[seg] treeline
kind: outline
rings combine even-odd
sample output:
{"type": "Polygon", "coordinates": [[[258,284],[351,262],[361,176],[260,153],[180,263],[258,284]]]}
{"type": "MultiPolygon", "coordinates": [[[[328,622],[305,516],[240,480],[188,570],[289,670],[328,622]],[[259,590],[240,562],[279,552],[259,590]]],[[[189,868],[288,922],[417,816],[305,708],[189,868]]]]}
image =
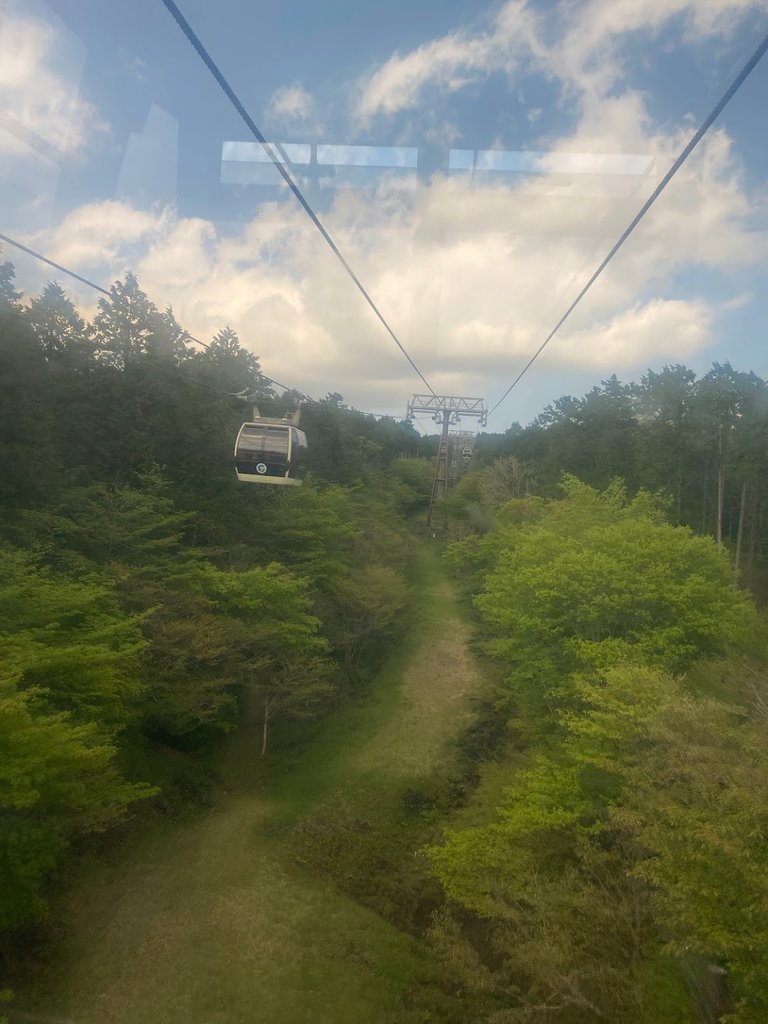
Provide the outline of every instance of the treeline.
{"type": "MultiPolygon", "coordinates": [[[[473,1019],[502,1024],[547,1020],[579,1024],[604,1020],[617,1024],[694,1024],[700,1020],[761,1024],[768,1018],[768,812],[763,794],[768,762],[768,629],[747,591],[735,588],[733,556],[714,540],[670,522],[669,500],[640,489],[632,498],[620,480],[596,490],[572,476],[560,477],[559,497],[533,496],[521,462],[510,457],[466,478],[465,537],[449,545],[446,558],[476,609],[480,643],[499,673],[495,700],[498,718],[507,724],[507,747],[481,769],[481,787],[428,854],[447,898],[430,935],[473,1019]]],[[[527,470],[546,480],[547,465],[533,462],[527,470]]]]}
{"type": "Polygon", "coordinates": [[[614,375],[580,399],[566,396],[553,403],[526,429],[514,424],[504,435],[482,435],[476,449],[476,464],[486,464],[498,457],[514,457],[522,461],[528,472],[528,486],[537,493],[553,496],[565,471],[600,489],[620,475],[632,492],[641,488],[670,495],[669,518],[730,545],[746,582],[764,592],[768,581],[768,384],[754,373],[734,370],[730,364],[716,364],[701,379],[683,365],[670,365],[657,372],[650,371],[637,383],[622,384],[614,375]]]}
{"type": "Polygon", "coordinates": [[[0,530],[0,934],[10,935],[45,915],[46,895],[76,841],[109,829],[143,808],[166,813],[207,784],[204,754],[241,721],[252,731],[255,748],[269,753],[270,725],[278,716],[288,722],[322,713],[363,685],[399,628],[408,597],[409,514],[425,500],[430,465],[410,458],[417,437],[410,425],[347,410],[338,394],[306,408],[303,424],[311,439],[310,478],[301,489],[238,485],[231,462],[235,431],[251,410],[228,393],[255,393],[265,413],[284,411],[300,396],[277,393],[231,328],[222,329],[201,352],[168,310],[155,309],[131,274],[115,284],[88,324],[55,282],[28,302],[15,290],[13,265],[0,264],[0,501],[4,510],[0,530]]]}

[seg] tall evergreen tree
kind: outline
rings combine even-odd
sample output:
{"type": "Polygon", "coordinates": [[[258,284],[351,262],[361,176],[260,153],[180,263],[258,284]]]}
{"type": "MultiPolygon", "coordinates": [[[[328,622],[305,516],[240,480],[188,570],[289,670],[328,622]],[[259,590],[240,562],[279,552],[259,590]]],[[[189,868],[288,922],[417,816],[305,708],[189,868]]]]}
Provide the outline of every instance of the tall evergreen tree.
{"type": "Polygon", "coordinates": [[[14,287],[15,274],[15,268],[13,264],[9,262],[5,262],[0,265],[0,312],[4,309],[17,311],[19,310],[22,296],[14,287]]]}
{"type": "Polygon", "coordinates": [[[156,313],[152,319],[152,332],[146,343],[146,351],[152,358],[168,363],[180,364],[190,358],[192,354],[189,332],[179,324],[170,305],[162,312],[156,313]]]}
{"type": "Polygon", "coordinates": [[[63,361],[74,367],[83,367],[91,361],[93,350],[90,340],[90,330],[72,302],[56,282],[49,282],[38,297],[32,299],[25,311],[25,316],[32,328],[48,362],[63,361]]]}
{"type": "Polygon", "coordinates": [[[93,322],[95,345],[102,361],[119,369],[125,369],[145,354],[157,325],[158,311],[139,286],[138,281],[133,273],[128,272],[123,280],[115,282],[110,289],[110,297],[99,299],[99,311],[93,322]]]}
{"type": "Polygon", "coordinates": [[[242,347],[236,331],[228,326],[217,333],[206,350],[196,354],[194,363],[201,369],[212,371],[211,377],[225,390],[235,393],[249,389],[256,396],[273,399],[274,395],[271,385],[262,374],[258,358],[242,347]]]}

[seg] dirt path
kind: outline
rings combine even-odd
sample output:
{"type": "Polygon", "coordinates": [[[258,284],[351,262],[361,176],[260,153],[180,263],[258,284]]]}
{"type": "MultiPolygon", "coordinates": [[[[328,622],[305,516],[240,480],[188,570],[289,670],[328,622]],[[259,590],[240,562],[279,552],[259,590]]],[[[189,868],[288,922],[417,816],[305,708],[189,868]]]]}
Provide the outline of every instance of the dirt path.
{"type": "Polygon", "coordinates": [[[408,1009],[408,993],[429,968],[429,953],[415,940],[321,880],[303,875],[269,834],[275,820],[292,820],[364,780],[374,779],[381,792],[402,786],[404,778],[422,778],[451,756],[451,743],[470,721],[469,697],[483,688],[466,650],[467,632],[433,550],[425,548],[417,565],[418,611],[410,635],[381,671],[371,697],[319,727],[317,738],[285,778],[266,795],[252,784],[259,762],[248,755],[229,768],[240,773],[237,791],[197,822],[159,825],[108,863],[93,861],[56,910],[67,923],[67,933],[47,970],[37,979],[34,990],[18,994],[18,1010],[30,1013],[86,1024],[403,1024],[420,1019],[408,1009]]]}

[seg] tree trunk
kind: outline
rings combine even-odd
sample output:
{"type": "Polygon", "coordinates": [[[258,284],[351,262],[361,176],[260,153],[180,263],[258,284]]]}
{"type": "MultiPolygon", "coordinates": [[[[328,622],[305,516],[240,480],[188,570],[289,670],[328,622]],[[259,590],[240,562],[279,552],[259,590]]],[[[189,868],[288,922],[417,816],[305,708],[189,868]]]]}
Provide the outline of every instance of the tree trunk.
{"type": "Polygon", "coordinates": [[[266,753],[268,737],[268,725],[270,710],[270,704],[269,697],[265,695],[264,702],[263,729],[262,736],[261,756],[263,757],[266,753]]]}
{"type": "Polygon", "coordinates": [[[683,469],[682,466],[682,454],[678,459],[676,490],[676,521],[679,526],[681,520],[682,496],[683,469]]]}
{"type": "Polygon", "coordinates": [[[724,468],[722,434],[722,422],[720,425],[718,441],[718,468],[717,491],[717,516],[716,539],[718,545],[722,545],[723,539],[723,514],[724,492],[724,468]]]}
{"type": "Polygon", "coordinates": [[[754,578],[754,564],[755,558],[756,536],[757,505],[758,501],[758,488],[756,482],[753,482],[753,486],[750,511],[749,552],[748,557],[746,579],[748,586],[752,587],[754,578]]]}
{"type": "Polygon", "coordinates": [[[743,536],[747,493],[747,484],[745,481],[742,485],[740,508],[738,523],[736,546],[734,572],[734,583],[739,580],[743,536]]]}
{"type": "Polygon", "coordinates": [[[732,1008],[729,997],[727,983],[727,971],[716,964],[709,964],[702,985],[704,1020],[715,1022],[722,1020],[722,1015],[732,1008]]]}

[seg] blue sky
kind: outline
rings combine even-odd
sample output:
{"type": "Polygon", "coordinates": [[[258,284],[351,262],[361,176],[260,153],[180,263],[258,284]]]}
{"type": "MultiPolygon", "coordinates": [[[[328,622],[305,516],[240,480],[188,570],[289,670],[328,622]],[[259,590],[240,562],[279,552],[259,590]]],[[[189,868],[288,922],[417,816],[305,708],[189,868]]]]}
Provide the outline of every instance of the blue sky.
{"type": "MultiPolygon", "coordinates": [[[[499,398],[768,28],[768,8],[750,0],[581,0],[577,3],[502,2],[487,6],[466,0],[374,4],[184,0],[180,6],[268,137],[285,145],[310,199],[436,391],[499,398]]],[[[203,339],[230,323],[270,374],[315,395],[338,390],[358,408],[399,413],[420,383],[295,204],[248,144],[249,134],[158,0],[139,0],[122,8],[94,0],[9,0],[0,27],[0,220],[3,229],[104,284],[131,267],[156,303],[172,303],[182,323],[203,339]]],[[[613,372],[626,381],[670,362],[685,362],[701,373],[716,359],[768,376],[766,274],[768,61],[756,69],[709,137],[539,362],[494,417],[489,428],[502,431],[512,420],[528,421],[562,393],[581,394],[613,372]]],[[[33,295],[49,275],[23,256],[14,258],[20,285],[33,295]]],[[[87,312],[94,296],[65,285],[87,312]]]]}

